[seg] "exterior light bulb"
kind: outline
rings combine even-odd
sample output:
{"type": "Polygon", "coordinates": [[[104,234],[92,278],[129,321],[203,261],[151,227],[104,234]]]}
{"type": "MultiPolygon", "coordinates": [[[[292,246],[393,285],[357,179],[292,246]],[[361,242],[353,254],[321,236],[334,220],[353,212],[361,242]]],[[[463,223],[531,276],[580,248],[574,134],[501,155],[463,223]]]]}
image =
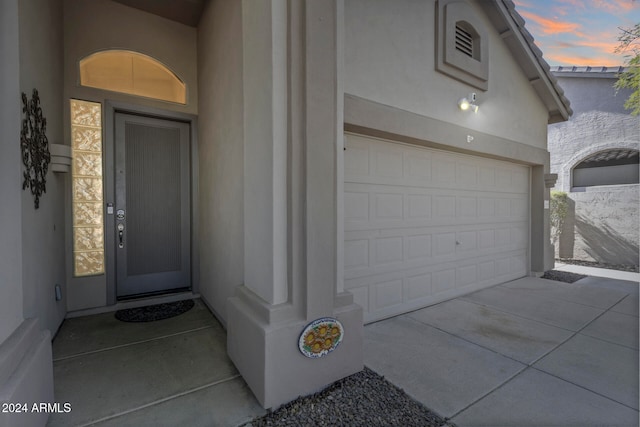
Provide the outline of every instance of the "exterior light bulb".
{"type": "Polygon", "coordinates": [[[474,113],[478,113],[479,107],[475,102],[477,98],[476,93],[470,93],[467,97],[461,98],[458,102],[459,108],[464,111],[470,110],[474,112],[474,113]]]}

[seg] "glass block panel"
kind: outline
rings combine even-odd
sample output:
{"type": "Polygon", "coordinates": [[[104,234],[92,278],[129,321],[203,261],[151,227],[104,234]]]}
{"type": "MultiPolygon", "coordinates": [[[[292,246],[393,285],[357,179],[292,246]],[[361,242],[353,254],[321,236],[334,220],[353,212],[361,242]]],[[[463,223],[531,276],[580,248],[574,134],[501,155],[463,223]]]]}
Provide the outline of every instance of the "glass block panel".
{"type": "Polygon", "coordinates": [[[74,214],[74,226],[102,226],[102,202],[77,202],[73,204],[74,214]]]}
{"type": "Polygon", "coordinates": [[[102,251],[89,252],[81,251],[77,251],[74,256],[75,260],[74,264],[76,276],[86,276],[100,274],[104,272],[104,252],[102,251]]]}
{"type": "Polygon", "coordinates": [[[75,247],[78,251],[89,251],[102,250],[103,246],[103,235],[102,226],[97,227],[75,227],[74,243],[75,247]]]}
{"type": "Polygon", "coordinates": [[[79,151],[87,151],[100,153],[102,150],[102,146],[101,129],[74,126],[72,130],[72,138],[75,142],[75,149],[79,151]]]}
{"type": "Polygon", "coordinates": [[[78,177],[74,178],[73,187],[73,201],[102,201],[102,178],[92,178],[78,177]]]}
{"type": "Polygon", "coordinates": [[[76,100],[71,100],[71,124],[74,125],[86,126],[101,129],[101,104],[99,103],[76,100]]]}
{"type": "Polygon", "coordinates": [[[71,113],[72,180],[74,276],[81,276],[104,274],[104,229],[103,206],[103,173],[101,111],[101,104],[86,101],[70,100],[71,113]]]}
{"type": "Polygon", "coordinates": [[[73,174],[78,177],[82,176],[93,177],[102,176],[102,157],[100,153],[90,153],[77,151],[73,159],[73,174]]]}

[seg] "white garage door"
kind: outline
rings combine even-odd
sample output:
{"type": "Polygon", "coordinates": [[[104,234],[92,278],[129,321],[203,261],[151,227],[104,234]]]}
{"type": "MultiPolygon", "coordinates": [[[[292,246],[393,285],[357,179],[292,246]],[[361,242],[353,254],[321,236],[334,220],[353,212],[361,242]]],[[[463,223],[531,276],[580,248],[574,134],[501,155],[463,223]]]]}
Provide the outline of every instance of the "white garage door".
{"type": "Polygon", "coordinates": [[[529,167],[485,158],[395,143],[346,134],[344,202],[345,237],[344,250],[344,287],[354,294],[355,301],[365,309],[365,323],[413,310],[475,290],[525,276],[528,270],[529,224],[529,167]]]}

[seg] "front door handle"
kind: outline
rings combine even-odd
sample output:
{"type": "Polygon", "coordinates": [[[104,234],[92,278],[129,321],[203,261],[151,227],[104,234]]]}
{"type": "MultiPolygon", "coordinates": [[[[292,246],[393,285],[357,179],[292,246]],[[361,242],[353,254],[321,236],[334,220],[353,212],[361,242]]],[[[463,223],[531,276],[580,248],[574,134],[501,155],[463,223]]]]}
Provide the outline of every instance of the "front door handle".
{"type": "Polygon", "coordinates": [[[118,231],[118,235],[119,241],[118,246],[120,249],[124,248],[123,238],[124,232],[124,224],[120,223],[117,226],[118,231]]]}

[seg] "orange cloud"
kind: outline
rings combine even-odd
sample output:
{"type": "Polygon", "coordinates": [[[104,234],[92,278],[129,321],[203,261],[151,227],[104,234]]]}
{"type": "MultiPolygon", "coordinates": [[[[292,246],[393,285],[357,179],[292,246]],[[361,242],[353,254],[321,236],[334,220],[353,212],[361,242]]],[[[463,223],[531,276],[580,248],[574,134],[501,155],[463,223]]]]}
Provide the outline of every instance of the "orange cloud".
{"type": "Polygon", "coordinates": [[[553,53],[546,55],[545,53],[545,58],[550,62],[566,66],[605,66],[610,67],[622,65],[622,62],[613,58],[604,56],[598,57],[575,55],[568,55],[560,53],[558,54],[553,53]]]}
{"type": "Polygon", "coordinates": [[[553,20],[526,11],[520,12],[522,16],[540,26],[542,34],[552,34],[567,33],[582,34],[577,31],[580,27],[579,23],[565,21],[553,20]]]}
{"type": "Polygon", "coordinates": [[[580,39],[572,42],[577,46],[591,48],[606,54],[612,54],[617,46],[618,44],[616,32],[606,31],[604,32],[585,34],[580,37],[580,39]]]}

